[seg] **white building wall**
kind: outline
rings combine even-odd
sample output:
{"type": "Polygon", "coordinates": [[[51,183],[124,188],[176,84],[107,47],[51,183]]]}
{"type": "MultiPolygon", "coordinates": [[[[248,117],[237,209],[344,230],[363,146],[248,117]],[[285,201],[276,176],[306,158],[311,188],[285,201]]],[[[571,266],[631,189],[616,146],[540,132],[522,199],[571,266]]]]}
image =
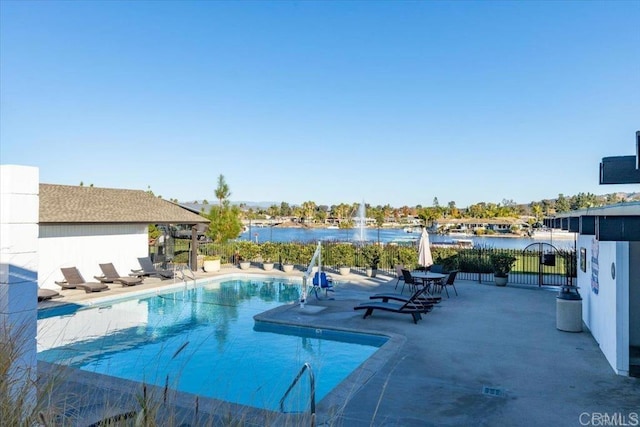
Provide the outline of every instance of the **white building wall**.
{"type": "Polygon", "coordinates": [[[629,341],[631,346],[640,347],[640,242],[630,242],[629,245],[629,333],[629,341]]]}
{"type": "Polygon", "coordinates": [[[11,165],[0,165],[0,351],[7,351],[9,343],[19,347],[13,359],[11,368],[17,387],[13,389],[28,401],[35,398],[35,391],[32,387],[36,374],[36,330],[37,308],[38,225],[39,211],[39,170],[34,167],[11,165]]]}
{"type": "Polygon", "coordinates": [[[630,277],[629,252],[629,242],[615,242],[616,248],[616,256],[614,265],[609,264],[609,274],[615,282],[616,290],[616,344],[614,370],[621,375],[629,375],[629,283],[630,277]]]}
{"type": "Polygon", "coordinates": [[[628,374],[628,351],[629,305],[628,293],[629,273],[629,242],[600,242],[595,240],[595,236],[587,236],[579,235],[578,240],[578,253],[579,257],[581,248],[586,248],[586,272],[582,272],[578,259],[578,284],[583,300],[583,321],[599,344],[601,350],[616,373],[624,375],[628,374]],[[615,279],[611,275],[611,263],[615,263],[615,279]]]}
{"type": "Polygon", "coordinates": [[[141,224],[88,224],[86,225],[41,225],[39,239],[40,250],[39,279],[39,286],[54,289],[61,289],[54,282],[64,280],[60,268],[67,267],[77,267],[86,281],[95,281],[93,276],[102,274],[99,267],[99,263],[113,263],[118,272],[124,276],[128,275],[131,269],[137,269],[141,268],[136,258],[148,256],[148,238],[147,225],[141,224]]]}

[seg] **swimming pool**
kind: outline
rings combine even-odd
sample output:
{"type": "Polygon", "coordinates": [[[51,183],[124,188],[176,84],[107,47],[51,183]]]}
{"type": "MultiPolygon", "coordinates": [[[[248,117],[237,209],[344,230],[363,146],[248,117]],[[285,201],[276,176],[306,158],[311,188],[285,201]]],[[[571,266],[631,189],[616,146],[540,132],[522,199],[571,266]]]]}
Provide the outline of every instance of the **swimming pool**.
{"type": "MultiPolygon", "coordinates": [[[[253,316],[271,308],[300,299],[300,284],[269,278],[252,279],[245,278],[223,281],[212,281],[196,286],[159,294],[152,294],[87,308],[40,310],[38,324],[38,360],[67,365],[83,370],[160,386],[167,384],[172,389],[259,408],[278,410],[280,399],[304,363],[311,364],[316,380],[316,400],[319,401],[386,342],[386,337],[279,325],[254,321],[253,316]]],[[[309,400],[308,376],[304,376],[291,399],[287,399],[287,411],[307,410],[309,400]]]]}

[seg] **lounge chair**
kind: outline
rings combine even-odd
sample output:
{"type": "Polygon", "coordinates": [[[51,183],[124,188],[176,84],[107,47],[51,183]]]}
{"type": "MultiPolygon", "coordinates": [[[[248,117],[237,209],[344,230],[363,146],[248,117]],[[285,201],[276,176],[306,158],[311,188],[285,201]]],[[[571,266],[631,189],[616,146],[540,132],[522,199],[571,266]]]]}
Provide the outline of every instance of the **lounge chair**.
{"type": "Polygon", "coordinates": [[[418,291],[414,295],[410,296],[406,296],[400,293],[389,292],[385,293],[378,293],[370,296],[369,298],[373,300],[378,299],[382,300],[382,302],[396,301],[405,302],[414,300],[424,304],[436,304],[441,303],[442,297],[438,296],[434,296],[428,293],[428,288],[424,286],[422,290],[418,291]]]}
{"type": "Polygon", "coordinates": [[[411,315],[414,323],[422,319],[421,314],[429,312],[433,308],[432,304],[420,302],[418,298],[422,291],[420,290],[414,293],[410,300],[402,303],[375,301],[368,301],[354,307],[354,310],[366,310],[363,319],[366,318],[372,314],[374,310],[379,310],[411,315]]]}
{"type": "Polygon", "coordinates": [[[46,288],[42,288],[38,287],[38,302],[48,300],[53,298],[57,298],[61,297],[60,293],[54,290],[46,288]]]}
{"type": "Polygon", "coordinates": [[[327,276],[325,272],[316,272],[312,280],[313,288],[313,292],[314,290],[317,300],[318,298],[318,289],[325,289],[325,296],[328,297],[328,292],[334,292],[332,278],[327,276]]]}
{"type": "Polygon", "coordinates": [[[65,279],[64,281],[56,281],[55,283],[62,287],[64,289],[74,289],[79,288],[84,289],[86,293],[97,292],[109,290],[109,288],[105,283],[90,282],[86,282],[76,267],[72,267],[68,268],[60,268],[65,279]]]}
{"type": "Polygon", "coordinates": [[[119,274],[112,263],[108,263],[106,264],[99,264],[103,274],[102,276],[94,276],[94,278],[98,280],[102,283],[119,283],[125,286],[133,286],[142,283],[143,279],[142,277],[131,276],[127,277],[121,276],[119,274]]]}
{"type": "Polygon", "coordinates": [[[156,268],[150,258],[151,257],[142,257],[138,258],[141,268],[140,270],[131,270],[134,275],[138,277],[159,277],[164,280],[165,279],[170,279],[174,278],[174,272],[171,270],[160,269],[156,269],[156,268]]]}

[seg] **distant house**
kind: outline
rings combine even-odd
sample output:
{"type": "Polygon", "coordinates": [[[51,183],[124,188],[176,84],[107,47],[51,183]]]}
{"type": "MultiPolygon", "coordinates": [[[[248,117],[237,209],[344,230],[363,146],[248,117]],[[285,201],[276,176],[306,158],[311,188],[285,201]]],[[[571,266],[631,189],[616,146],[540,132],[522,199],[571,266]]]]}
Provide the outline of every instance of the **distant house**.
{"type": "Polygon", "coordinates": [[[500,233],[507,233],[511,232],[513,228],[520,229],[523,225],[523,221],[515,218],[469,218],[457,219],[452,218],[433,223],[437,230],[441,226],[444,230],[456,232],[464,231],[469,232],[483,230],[491,230],[500,233]]]}
{"type": "Polygon", "coordinates": [[[76,266],[88,281],[101,272],[98,263],[113,263],[120,274],[128,274],[130,270],[140,268],[137,259],[148,255],[148,224],[208,224],[209,220],[172,202],[158,198],[142,190],[115,189],[79,186],[39,184],[38,285],[42,287],[57,289],[56,281],[62,280],[60,268],[76,266]]]}

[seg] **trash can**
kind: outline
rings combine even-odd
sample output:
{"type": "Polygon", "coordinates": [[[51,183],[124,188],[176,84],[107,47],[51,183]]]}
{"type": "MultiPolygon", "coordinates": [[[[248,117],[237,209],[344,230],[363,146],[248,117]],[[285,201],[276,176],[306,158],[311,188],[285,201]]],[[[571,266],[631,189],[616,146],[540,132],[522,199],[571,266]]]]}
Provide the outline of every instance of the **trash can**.
{"type": "Polygon", "coordinates": [[[556,326],[558,330],[570,332],[582,332],[582,299],[578,291],[578,286],[563,285],[556,299],[556,316],[557,324],[556,326]]]}

